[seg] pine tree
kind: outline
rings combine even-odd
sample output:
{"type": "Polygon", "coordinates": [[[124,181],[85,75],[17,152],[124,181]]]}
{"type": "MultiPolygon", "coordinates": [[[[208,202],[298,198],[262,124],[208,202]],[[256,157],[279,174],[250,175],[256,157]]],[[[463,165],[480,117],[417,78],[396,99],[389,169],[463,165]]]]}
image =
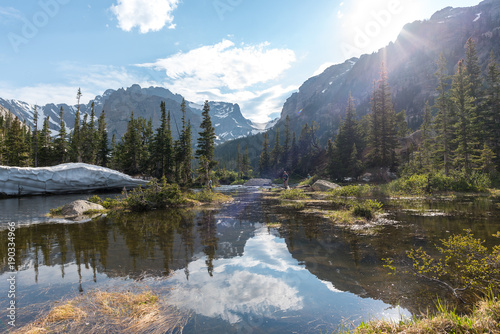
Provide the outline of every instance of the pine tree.
{"type": "Polygon", "coordinates": [[[391,90],[389,86],[387,73],[384,64],[382,64],[380,78],[373,93],[372,102],[372,121],[370,143],[372,155],[371,156],[372,163],[376,166],[385,167],[392,167],[395,163],[395,150],[398,144],[396,136],[395,119],[395,113],[392,102],[391,90]]]}
{"type": "Polygon", "coordinates": [[[80,123],[80,101],[82,94],[79,87],[77,94],[77,110],[75,116],[74,126],[70,137],[71,161],[82,162],[81,142],[80,123]]]}
{"type": "Polygon", "coordinates": [[[408,136],[409,132],[408,123],[406,120],[406,110],[403,109],[403,110],[396,114],[396,133],[397,137],[402,138],[408,136]]]}
{"type": "Polygon", "coordinates": [[[279,128],[277,128],[276,131],[274,143],[274,146],[271,152],[271,164],[277,168],[281,163],[281,159],[283,152],[280,142],[280,135],[279,128]]]}
{"type": "Polygon", "coordinates": [[[250,167],[251,169],[249,154],[248,150],[248,146],[246,146],[245,151],[242,158],[242,178],[248,177],[250,172],[250,167]]]}
{"type": "Polygon", "coordinates": [[[207,99],[205,102],[202,114],[202,122],[200,126],[201,132],[199,132],[199,137],[197,141],[198,143],[198,147],[196,151],[196,155],[199,159],[200,163],[200,171],[204,177],[208,187],[209,176],[210,172],[217,163],[214,159],[215,137],[216,139],[215,130],[212,124],[209,112],[210,112],[210,107],[207,99]]]}
{"type": "Polygon", "coordinates": [[[290,120],[289,115],[287,115],[285,121],[285,125],[284,136],[285,138],[282,150],[283,152],[281,159],[282,163],[287,171],[288,170],[290,169],[289,163],[290,165],[290,158],[289,160],[291,145],[291,139],[290,124],[290,120]]]}
{"type": "Polygon", "coordinates": [[[431,159],[432,151],[432,138],[431,134],[432,124],[432,118],[431,109],[427,100],[426,102],[424,112],[424,119],[421,127],[422,135],[422,144],[420,149],[420,153],[422,158],[422,166],[425,171],[430,171],[432,167],[431,159]]]}
{"type": "Polygon", "coordinates": [[[466,45],[465,71],[465,74],[469,82],[470,95],[475,98],[475,102],[479,103],[480,98],[483,94],[482,93],[482,87],[481,68],[479,64],[479,58],[478,58],[474,40],[472,38],[468,38],[466,45]]]}
{"type": "Polygon", "coordinates": [[[337,178],[350,175],[352,171],[352,166],[350,162],[352,154],[353,147],[360,147],[362,146],[360,134],[358,128],[358,123],[356,120],[356,110],[354,106],[354,100],[350,94],[349,94],[346,112],[346,116],[343,122],[341,122],[337,136],[334,143],[336,151],[334,151],[337,156],[331,158],[337,161],[339,163],[336,167],[337,178]]]}
{"type": "Polygon", "coordinates": [[[449,82],[449,77],[447,71],[447,62],[445,57],[442,53],[437,63],[438,67],[436,74],[435,74],[438,80],[438,84],[437,88],[438,96],[436,100],[437,114],[434,120],[434,128],[436,131],[436,161],[438,162],[438,166],[442,166],[444,169],[445,175],[449,175],[451,164],[451,155],[452,149],[451,145],[452,137],[452,118],[450,97],[448,92],[449,82]]]}
{"type": "Polygon", "coordinates": [[[39,141],[38,120],[38,114],[37,107],[35,104],[34,108],[34,112],[33,117],[34,128],[32,134],[32,138],[31,143],[32,141],[33,149],[32,147],[33,153],[34,167],[38,167],[38,163],[39,145],[39,141]]]}
{"type": "Polygon", "coordinates": [[[474,145],[476,144],[477,134],[473,130],[473,125],[475,121],[474,116],[476,109],[473,98],[470,93],[470,83],[466,75],[464,62],[462,59],[458,64],[458,68],[456,73],[453,78],[452,87],[450,91],[450,98],[453,106],[457,121],[454,125],[454,134],[456,146],[455,155],[455,164],[458,169],[464,169],[470,172],[474,151],[474,145]]]}
{"type": "Polygon", "coordinates": [[[243,158],[241,152],[240,144],[238,142],[237,148],[236,167],[238,178],[242,178],[243,173],[242,169],[244,168],[242,166],[243,162],[243,158]]]}
{"type": "Polygon", "coordinates": [[[170,128],[170,111],[167,117],[166,106],[164,101],[160,102],[161,116],[161,121],[160,126],[157,130],[154,140],[155,149],[154,156],[158,157],[157,161],[156,172],[157,177],[165,176],[168,180],[172,180],[172,140],[170,128]]]}
{"type": "Polygon", "coordinates": [[[57,139],[56,138],[55,149],[55,156],[54,158],[56,163],[65,163],[66,161],[67,151],[66,126],[63,117],[64,111],[62,105],[60,108],[60,128],[57,139]]]}
{"type": "Polygon", "coordinates": [[[108,144],[108,138],[107,127],[105,119],[105,111],[103,110],[98,120],[98,124],[97,139],[98,137],[97,150],[96,163],[101,166],[106,167],[108,163],[108,155],[110,154],[110,150],[108,144]]]}
{"type": "Polygon", "coordinates": [[[291,170],[295,170],[297,168],[299,156],[299,151],[296,139],[296,135],[294,131],[292,135],[292,139],[291,154],[290,152],[291,158],[291,170]]]}
{"type": "Polygon", "coordinates": [[[488,66],[488,71],[486,79],[486,94],[484,110],[485,110],[485,120],[484,129],[487,135],[485,140],[493,151],[496,158],[496,163],[500,172],[500,70],[493,51],[490,53],[490,58],[488,66]]]}
{"type": "Polygon", "coordinates": [[[52,162],[52,142],[50,134],[49,123],[49,115],[44,120],[43,126],[39,136],[40,153],[39,154],[39,166],[50,166],[52,162]]]}
{"type": "Polygon", "coordinates": [[[182,118],[182,127],[181,132],[178,139],[174,145],[175,149],[176,163],[176,178],[179,183],[185,184],[189,184],[191,181],[191,161],[193,157],[192,149],[191,144],[191,125],[190,120],[186,122],[186,102],[184,98],[181,104],[182,118]]]}
{"type": "Polygon", "coordinates": [[[262,150],[261,154],[260,159],[259,167],[261,176],[267,176],[269,172],[270,168],[270,164],[271,160],[269,152],[269,144],[268,135],[266,131],[264,134],[264,138],[262,150]]]}

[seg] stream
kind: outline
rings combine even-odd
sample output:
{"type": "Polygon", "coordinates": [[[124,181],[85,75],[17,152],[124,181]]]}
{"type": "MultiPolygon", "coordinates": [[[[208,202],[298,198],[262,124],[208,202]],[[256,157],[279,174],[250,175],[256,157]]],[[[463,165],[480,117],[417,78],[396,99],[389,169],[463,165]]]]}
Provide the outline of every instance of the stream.
{"type": "Polygon", "coordinates": [[[90,195],[42,196],[0,199],[0,251],[2,260],[0,274],[0,306],[0,331],[7,331],[8,279],[11,275],[7,262],[8,223],[15,223],[17,328],[31,321],[56,302],[90,292],[94,289],[134,289],[145,286],[160,294],[164,293],[166,302],[191,314],[183,333],[331,333],[371,319],[399,319],[419,314],[433,308],[437,296],[451,303],[456,303],[452,295],[438,286],[415,278],[390,275],[383,265],[383,258],[401,257],[411,248],[421,247],[431,252],[440,239],[471,229],[474,236],[485,240],[489,247],[499,243],[492,235],[500,230],[500,208],[498,202],[486,197],[471,197],[448,200],[393,200],[383,202],[386,213],[383,223],[367,228],[349,228],[337,226],[325,219],[311,213],[311,209],[323,209],[327,204],[311,204],[304,210],[280,206],[278,201],[265,199],[260,189],[235,186],[218,189],[233,196],[236,200],[219,208],[203,208],[109,215],[89,221],[75,222],[45,217],[49,210],[76,199],[87,199],[90,195]]]}

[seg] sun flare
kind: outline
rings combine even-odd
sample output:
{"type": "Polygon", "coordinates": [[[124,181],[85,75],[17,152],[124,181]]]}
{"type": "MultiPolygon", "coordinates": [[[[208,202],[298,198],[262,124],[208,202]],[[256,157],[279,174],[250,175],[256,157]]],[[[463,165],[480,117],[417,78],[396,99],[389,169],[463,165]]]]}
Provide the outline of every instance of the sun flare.
{"type": "Polygon", "coordinates": [[[354,0],[347,3],[340,3],[337,17],[341,23],[341,29],[343,37],[343,42],[342,47],[346,58],[375,51],[393,41],[395,41],[405,24],[420,18],[421,6],[417,1],[385,0],[354,0]]]}

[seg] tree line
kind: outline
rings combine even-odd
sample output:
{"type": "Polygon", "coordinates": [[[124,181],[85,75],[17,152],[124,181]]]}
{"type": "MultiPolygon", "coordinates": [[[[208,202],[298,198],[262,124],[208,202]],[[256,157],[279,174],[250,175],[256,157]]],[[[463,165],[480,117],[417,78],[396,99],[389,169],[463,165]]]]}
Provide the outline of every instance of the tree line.
{"type": "Polygon", "coordinates": [[[269,144],[269,137],[265,134],[259,162],[261,176],[276,175],[284,169],[293,171],[300,176],[315,172],[335,180],[356,179],[367,171],[384,170],[396,172],[403,176],[418,174],[442,174],[448,177],[474,177],[478,175],[486,176],[491,180],[497,180],[500,169],[500,68],[492,51],[485,76],[481,70],[474,40],[468,39],[466,46],[465,58],[457,63],[455,74],[447,74],[447,64],[444,54],[437,60],[437,82],[435,103],[426,102],[422,124],[417,132],[410,134],[405,110],[395,113],[387,70],[382,63],[380,78],[373,83],[370,112],[362,118],[357,117],[354,99],[349,94],[345,117],[341,122],[338,130],[329,141],[326,148],[320,147],[315,136],[317,124],[304,124],[297,143],[294,133],[290,134],[288,116],[285,125],[284,142],[280,137],[279,129],[276,130],[273,148],[269,144]]]}
{"type": "Polygon", "coordinates": [[[33,129],[9,113],[4,117],[0,115],[0,164],[9,166],[32,167],[42,167],[71,162],[82,162],[116,169],[131,175],[153,176],[159,178],[165,177],[167,181],[187,185],[191,184],[194,178],[193,163],[195,156],[198,163],[197,173],[201,183],[206,183],[211,176],[211,171],[218,163],[214,160],[215,132],[209,113],[210,109],[208,101],[205,102],[202,114],[202,121],[195,152],[193,150],[191,121],[186,119],[186,101],[181,103],[182,123],[178,139],[174,140],[172,136],[170,111],[167,112],[165,102],[161,101],[161,125],[153,131],[151,119],[147,120],[142,117],[135,118],[132,111],[127,126],[127,130],[119,141],[113,135],[110,143],[106,126],[105,111],[97,118],[95,114],[94,103],[92,103],[90,116],[86,114],[81,119],[80,112],[80,104],[81,92],[79,88],[77,95],[77,107],[73,129],[68,133],[63,119],[64,109],[60,108],[60,130],[54,137],[49,128],[49,117],[45,118],[39,131],[38,111],[35,105],[33,117],[33,129]]]}

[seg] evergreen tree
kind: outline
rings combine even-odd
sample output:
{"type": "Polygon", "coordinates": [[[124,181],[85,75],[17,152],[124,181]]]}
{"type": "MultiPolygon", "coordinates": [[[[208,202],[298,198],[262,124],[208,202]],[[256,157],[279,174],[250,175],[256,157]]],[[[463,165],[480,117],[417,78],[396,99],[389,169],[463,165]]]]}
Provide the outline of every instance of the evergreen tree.
{"type": "MultiPolygon", "coordinates": [[[[336,173],[336,178],[347,176],[351,176],[353,171],[353,167],[351,164],[351,160],[353,147],[362,147],[361,138],[358,127],[358,123],[356,120],[356,110],[354,106],[354,101],[350,93],[346,110],[346,116],[343,122],[341,122],[337,136],[334,143],[335,145],[335,149],[332,154],[337,154],[337,156],[331,156],[331,159],[337,160],[336,173]]],[[[359,156],[355,158],[358,160],[359,156]]]]}
{"type": "Polygon", "coordinates": [[[250,162],[249,154],[248,150],[248,146],[246,146],[245,151],[242,158],[242,178],[248,177],[249,176],[251,167],[250,162]]]}
{"type": "Polygon", "coordinates": [[[283,147],[282,149],[283,153],[281,159],[282,163],[287,170],[290,169],[290,160],[289,158],[291,146],[291,139],[290,124],[290,120],[289,115],[287,115],[285,120],[285,124],[284,137],[285,137],[283,147]]]}
{"type": "Polygon", "coordinates": [[[71,161],[82,162],[81,144],[80,121],[80,101],[82,94],[79,87],[77,94],[77,110],[75,116],[74,126],[70,137],[71,161]]]}
{"type": "Polygon", "coordinates": [[[34,108],[34,112],[33,117],[34,128],[32,134],[32,138],[31,143],[32,141],[33,149],[32,147],[33,153],[34,167],[38,167],[38,162],[39,146],[39,142],[38,121],[38,114],[37,107],[35,104],[34,108]]]}
{"type": "Polygon", "coordinates": [[[96,163],[101,166],[106,167],[108,163],[108,155],[110,154],[110,150],[108,144],[108,138],[107,127],[105,117],[105,111],[103,110],[98,120],[98,124],[97,137],[98,138],[97,149],[96,163]]]}
{"type": "Polygon", "coordinates": [[[140,137],[138,131],[138,122],[134,118],[134,113],[132,110],[131,114],[130,119],[127,125],[127,130],[123,136],[121,142],[117,145],[116,150],[116,156],[119,167],[122,170],[126,173],[131,175],[139,173],[139,159],[140,141],[140,137]]]}
{"type": "Polygon", "coordinates": [[[486,94],[484,110],[485,110],[485,120],[484,129],[487,134],[485,140],[493,151],[496,158],[496,164],[500,172],[500,95],[500,70],[493,51],[490,53],[490,58],[488,66],[488,71],[486,79],[486,94]]]}
{"type": "Polygon", "coordinates": [[[209,112],[210,112],[210,107],[207,99],[205,102],[202,114],[202,122],[200,126],[201,132],[199,132],[199,137],[197,141],[198,143],[198,147],[196,151],[196,155],[199,159],[200,163],[200,172],[204,175],[205,181],[208,185],[209,176],[210,172],[217,163],[214,159],[215,137],[216,139],[215,130],[212,124],[209,112]]]}
{"type": "Polygon", "coordinates": [[[166,105],[163,100],[160,105],[161,111],[161,121],[160,126],[157,131],[154,141],[155,141],[155,156],[158,157],[157,164],[157,171],[156,173],[158,177],[166,176],[167,180],[172,180],[173,157],[172,138],[170,126],[170,111],[167,117],[166,105]]]}
{"type": "Polygon", "coordinates": [[[437,90],[438,94],[436,101],[437,114],[434,120],[434,128],[436,132],[436,160],[439,166],[444,168],[445,175],[449,175],[451,164],[451,154],[452,148],[451,144],[452,138],[452,122],[451,104],[448,92],[449,82],[449,77],[447,71],[447,64],[445,56],[442,53],[437,63],[438,69],[435,75],[437,76],[438,82],[437,90]]]}
{"type": "Polygon", "coordinates": [[[274,146],[271,152],[271,165],[275,167],[276,168],[280,169],[279,167],[281,163],[281,159],[283,152],[283,150],[280,143],[280,135],[279,128],[277,128],[276,131],[275,137],[274,146]]]}
{"type": "Polygon", "coordinates": [[[422,168],[426,171],[430,171],[432,168],[431,156],[432,154],[432,136],[431,132],[432,128],[432,118],[431,109],[427,100],[424,111],[424,118],[423,122],[421,126],[422,136],[422,144],[420,149],[420,153],[422,158],[422,168]]]}
{"type": "Polygon", "coordinates": [[[49,115],[44,120],[43,126],[39,136],[39,143],[40,147],[39,158],[39,166],[50,166],[52,163],[52,140],[50,135],[49,122],[49,115]]]}
{"type": "Polygon", "coordinates": [[[22,124],[16,116],[10,123],[7,133],[5,142],[8,149],[5,155],[5,160],[9,166],[14,166],[27,167],[29,163],[29,148],[26,144],[26,139],[22,124]]]}
{"type": "Polygon", "coordinates": [[[397,137],[402,138],[408,136],[409,132],[408,124],[406,120],[406,110],[403,109],[403,110],[396,114],[396,133],[397,137]]]}
{"type": "Polygon", "coordinates": [[[66,161],[67,151],[66,126],[63,117],[64,111],[62,105],[60,108],[60,129],[55,144],[55,162],[58,163],[65,163],[66,161]]]}
{"type": "Polygon", "coordinates": [[[259,167],[261,176],[267,176],[269,173],[271,160],[269,152],[269,144],[268,135],[266,131],[264,134],[264,140],[261,154],[260,159],[259,167]]]}
{"type": "Polygon", "coordinates": [[[190,120],[186,122],[186,103],[184,99],[181,104],[182,118],[182,127],[181,132],[178,139],[175,143],[176,167],[176,178],[179,183],[185,184],[189,184],[191,181],[191,162],[193,154],[191,144],[191,125],[190,120]]]}
{"type": "Polygon", "coordinates": [[[242,178],[243,172],[243,168],[242,166],[243,162],[243,158],[240,147],[240,145],[238,142],[237,148],[236,167],[238,178],[242,178]]]}
{"type": "Polygon", "coordinates": [[[291,154],[290,152],[291,158],[291,170],[295,170],[297,168],[299,156],[299,151],[296,139],[296,135],[294,131],[292,135],[292,139],[291,154]]]}
{"type": "Polygon", "coordinates": [[[384,64],[382,64],[380,80],[377,83],[372,99],[372,132],[370,138],[370,143],[372,154],[372,163],[376,166],[392,167],[395,163],[395,150],[398,144],[396,136],[395,119],[395,113],[392,102],[391,90],[389,86],[387,73],[384,64]]]}
{"type": "Polygon", "coordinates": [[[473,125],[475,121],[474,116],[476,109],[474,102],[475,99],[471,96],[470,83],[466,75],[464,62],[462,59],[458,64],[458,68],[456,73],[453,78],[452,86],[450,92],[450,96],[451,100],[457,120],[454,126],[454,140],[456,144],[455,157],[455,164],[458,169],[464,169],[470,172],[474,151],[474,146],[478,135],[473,130],[473,125]]]}
{"type": "Polygon", "coordinates": [[[479,99],[482,94],[482,83],[481,68],[479,64],[479,58],[478,58],[474,40],[472,38],[468,38],[466,45],[465,71],[465,74],[469,82],[470,95],[475,98],[475,102],[479,102],[479,99]]]}

